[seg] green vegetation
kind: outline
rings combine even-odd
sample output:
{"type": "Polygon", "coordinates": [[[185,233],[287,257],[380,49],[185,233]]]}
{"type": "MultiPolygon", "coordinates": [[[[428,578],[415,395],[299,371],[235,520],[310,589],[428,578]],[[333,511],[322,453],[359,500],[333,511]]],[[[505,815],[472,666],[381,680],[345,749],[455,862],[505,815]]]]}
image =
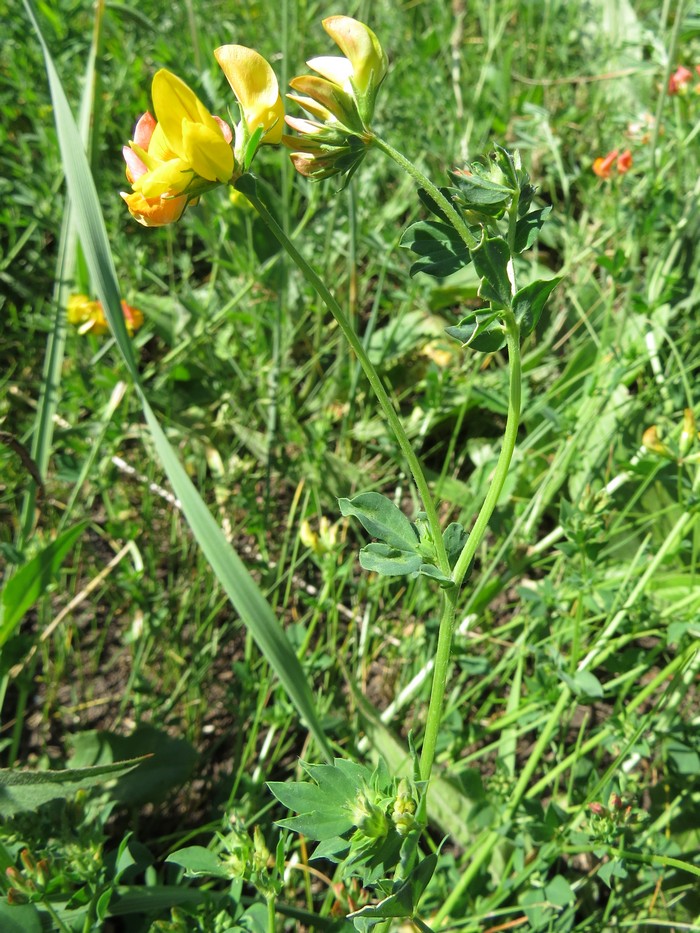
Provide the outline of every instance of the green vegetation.
{"type": "Polygon", "coordinates": [[[700,440],[695,385],[699,368],[700,14],[692,3],[603,0],[355,2],[342,11],[325,4],[188,0],[166,12],[155,0],[129,5],[67,0],[22,7],[0,0],[6,31],[0,75],[0,304],[3,324],[0,392],[0,930],[38,931],[527,930],[539,931],[700,930],[700,440]],[[271,63],[283,91],[310,58],[335,51],[320,20],[342,12],[372,26],[389,58],[386,78],[358,107],[377,142],[332,137],[343,173],[315,182],[295,173],[287,148],[264,146],[237,185],[206,190],[176,224],[149,230],[135,223],[117,192],[129,189],[121,156],[159,68],[171,70],[232,127],[241,116],[212,50],[233,42],[255,48],[271,63]]]}

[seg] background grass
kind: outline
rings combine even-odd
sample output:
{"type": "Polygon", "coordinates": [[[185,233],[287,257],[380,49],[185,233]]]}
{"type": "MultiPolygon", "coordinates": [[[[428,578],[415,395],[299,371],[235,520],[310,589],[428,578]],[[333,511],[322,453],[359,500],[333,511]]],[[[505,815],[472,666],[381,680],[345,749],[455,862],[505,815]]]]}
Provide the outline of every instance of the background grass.
{"type": "MultiPolygon", "coordinates": [[[[518,148],[552,217],[521,279],[543,268],[566,274],[525,354],[524,420],[507,491],[465,590],[438,763],[461,790],[467,838],[452,838],[424,903],[426,921],[448,904],[461,929],[484,930],[517,921],[522,929],[698,928],[697,878],[657,859],[699,859],[697,466],[641,453],[643,430],[656,423],[670,445],[678,442],[683,409],[696,407],[699,95],[665,98],[668,71],[700,61],[700,16],[693,5],[613,2],[509,3],[356,3],[343,10],[372,25],[389,54],[391,69],[379,97],[377,129],[441,181],[445,169],[487,151],[492,141],[518,148]],[[554,726],[522,805],[489,862],[459,889],[482,834],[498,821],[546,723],[554,726]],[[635,162],[630,173],[601,182],[590,170],[594,157],[629,145],[635,162]],[[615,792],[634,810],[624,834],[587,810],[615,792]],[[601,881],[599,848],[610,844],[643,854],[647,864],[611,860],[621,870],[601,881]],[[630,124],[658,111],[661,129],[628,134],[630,124]],[[552,725],[563,685],[572,692],[552,725]],[[576,675],[583,659],[593,680],[576,675]]],[[[421,734],[428,682],[404,694],[434,653],[437,594],[422,582],[386,582],[359,572],[357,527],[342,525],[334,554],[317,558],[298,540],[300,522],[339,517],[335,497],[380,488],[411,511],[412,494],[399,453],[356,366],[317,299],[288,267],[256,217],[222,191],[211,193],[174,228],[143,230],[129,219],[116,192],[125,185],[120,150],[148,101],[149,80],[158,66],[173,69],[222,116],[233,104],[210,50],[226,41],[255,46],[282,75],[301,72],[305,58],[328,51],[320,17],[339,11],[323,3],[289,3],[286,30],[277,4],[193,2],[164,13],[157,3],[107,7],[97,62],[91,161],[125,298],[147,317],[134,342],[147,395],[188,473],[276,610],[314,688],[317,707],[339,756],[369,755],[354,689],[391,715],[387,724],[402,737],[421,734]]],[[[31,479],[15,446],[0,444],[0,543],[8,572],[65,526],[86,518],[90,524],[49,596],[37,605],[3,655],[3,765],[63,766],[97,761],[96,736],[119,757],[159,747],[172,768],[123,792],[110,822],[83,808],[49,829],[50,821],[13,822],[3,829],[5,863],[14,865],[21,845],[51,857],[60,892],[113,883],[109,859],[129,829],[146,849],[131,880],[147,886],[176,880],[162,856],[193,839],[205,845],[233,812],[243,826],[262,825],[272,847],[276,810],[264,782],[292,777],[307,740],[291,705],[243,629],[168,493],[132,388],[112,396],[125,374],[112,341],[69,332],[50,459],[33,535],[21,537],[21,501],[31,479]],[[74,602],[46,639],[40,636],[74,602]]],[[[347,309],[400,402],[406,423],[444,500],[443,517],[470,523],[487,488],[505,415],[507,370],[502,359],[460,351],[442,332],[477,295],[467,273],[444,282],[409,277],[399,233],[421,211],[412,188],[378,152],[366,160],[347,192],[291,177],[285,153],[269,150],[255,163],[270,203],[347,309]]],[[[6,29],[0,84],[0,296],[3,324],[0,412],[2,432],[30,449],[54,307],[60,226],[65,209],[62,170],[41,53],[21,12],[0,2],[6,29]]],[[[90,3],[37,5],[52,54],[76,113],[95,19],[90,3]]],[[[347,909],[346,895],[292,872],[283,900],[327,915],[347,909]]],[[[175,921],[168,901],[131,916],[129,930],[175,921]]],[[[182,929],[214,929],[202,905],[185,912],[182,929]]],[[[90,290],[80,256],[69,290],[90,290]]],[[[295,840],[288,857],[309,857],[295,840]]]]}

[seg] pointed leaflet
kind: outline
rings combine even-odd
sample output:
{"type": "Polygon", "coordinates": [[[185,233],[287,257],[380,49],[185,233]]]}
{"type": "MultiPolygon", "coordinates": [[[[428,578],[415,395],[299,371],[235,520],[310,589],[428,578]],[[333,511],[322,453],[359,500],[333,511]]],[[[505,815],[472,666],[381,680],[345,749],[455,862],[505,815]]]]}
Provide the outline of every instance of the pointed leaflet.
{"type": "Polygon", "coordinates": [[[510,259],[510,251],[508,245],[502,237],[485,237],[477,250],[473,251],[472,256],[475,268],[482,280],[480,291],[481,297],[497,303],[503,307],[509,307],[511,299],[511,284],[508,274],[508,263],[510,259]]]}
{"type": "Polygon", "coordinates": [[[342,498],[338,500],[342,516],[355,516],[370,535],[381,540],[391,547],[400,551],[414,551],[418,549],[419,540],[413,526],[407,517],[387,497],[375,492],[369,492],[350,499],[342,498]]]}
{"type": "Polygon", "coordinates": [[[438,221],[421,221],[410,226],[403,235],[399,246],[415,253],[420,257],[412,266],[410,272],[412,276],[420,272],[439,277],[446,277],[467,265],[472,258],[461,237],[452,226],[438,221]]]}

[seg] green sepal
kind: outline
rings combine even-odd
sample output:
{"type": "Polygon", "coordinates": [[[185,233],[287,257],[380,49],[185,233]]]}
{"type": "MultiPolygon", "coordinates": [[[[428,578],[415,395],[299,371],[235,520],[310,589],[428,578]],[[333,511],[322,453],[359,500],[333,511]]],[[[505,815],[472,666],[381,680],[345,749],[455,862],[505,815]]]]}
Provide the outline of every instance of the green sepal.
{"type": "Polygon", "coordinates": [[[519,290],[513,298],[512,308],[517,322],[520,327],[521,338],[528,336],[536,327],[549,296],[561,280],[561,276],[546,280],[536,280],[519,290]]]}
{"type": "Polygon", "coordinates": [[[246,173],[260,144],[265,131],[264,126],[259,126],[250,137],[245,147],[243,158],[243,169],[246,173]]]}
{"type": "Polygon", "coordinates": [[[352,499],[342,498],[338,500],[342,516],[355,516],[370,535],[399,551],[416,552],[419,545],[419,538],[413,525],[398,507],[385,496],[375,492],[369,492],[357,496],[352,499]]]}
{"type": "Polygon", "coordinates": [[[446,277],[458,271],[471,261],[471,255],[461,237],[451,225],[437,221],[419,221],[408,228],[404,233],[400,242],[401,247],[412,251],[420,257],[411,267],[409,275],[414,276],[419,272],[438,277],[446,277]]]}
{"type": "Polygon", "coordinates": [[[509,246],[502,237],[484,237],[478,249],[473,251],[472,256],[475,268],[482,280],[479,292],[481,297],[496,303],[505,308],[511,307],[511,284],[508,274],[508,264],[511,257],[509,246]]]}
{"type": "Polygon", "coordinates": [[[499,318],[500,311],[476,311],[461,320],[459,324],[445,328],[447,334],[460,342],[463,347],[469,347],[481,352],[495,352],[505,346],[506,340],[504,330],[499,318]]]}

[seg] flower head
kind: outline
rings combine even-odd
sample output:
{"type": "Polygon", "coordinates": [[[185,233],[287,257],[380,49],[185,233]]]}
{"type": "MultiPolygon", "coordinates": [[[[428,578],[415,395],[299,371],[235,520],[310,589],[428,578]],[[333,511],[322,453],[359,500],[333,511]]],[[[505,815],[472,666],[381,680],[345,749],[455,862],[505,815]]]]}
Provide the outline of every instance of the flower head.
{"type": "MultiPolygon", "coordinates": [[[[67,308],[67,317],[69,322],[78,328],[80,335],[90,333],[97,336],[107,333],[109,328],[101,302],[93,300],[82,294],[75,294],[68,299],[67,308]]],[[[121,305],[127,331],[131,336],[143,325],[144,319],[142,312],[122,301],[121,305]]]]}
{"type": "Polygon", "coordinates": [[[387,72],[387,58],[375,34],[365,24],[346,16],[332,16],[323,21],[324,28],[345,55],[341,56],[320,56],[306,62],[316,74],[295,77],[289,84],[296,93],[288,96],[309,114],[310,119],[286,118],[288,124],[299,136],[284,136],[283,141],[293,150],[292,161],[300,173],[316,179],[353,172],[363,158],[372,139],[370,124],[374,111],[377,92],[387,72]]]}
{"type": "Polygon", "coordinates": [[[234,157],[231,147],[232,133],[227,124],[210,114],[192,90],[174,74],[162,69],[155,74],[152,85],[152,96],[155,118],[148,111],[137,122],[133,140],[123,149],[127,177],[132,186],[132,194],[121,193],[135,219],[146,226],[159,226],[179,220],[186,207],[205,191],[230,180],[234,171],[234,157]]]}
{"type": "Polygon", "coordinates": [[[632,154],[630,149],[626,149],[617,157],[616,166],[617,172],[620,174],[624,174],[632,168],[633,161],[632,154]]]}
{"type": "Polygon", "coordinates": [[[593,172],[599,177],[605,179],[609,178],[614,164],[620,151],[616,149],[610,152],[604,157],[599,157],[595,159],[592,168],[593,172]]]}
{"type": "Polygon", "coordinates": [[[692,72],[684,66],[679,66],[675,72],[669,77],[668,88],[669,95],[674,95],[686,93],[688,85],[692,79],[692,72]]]}

